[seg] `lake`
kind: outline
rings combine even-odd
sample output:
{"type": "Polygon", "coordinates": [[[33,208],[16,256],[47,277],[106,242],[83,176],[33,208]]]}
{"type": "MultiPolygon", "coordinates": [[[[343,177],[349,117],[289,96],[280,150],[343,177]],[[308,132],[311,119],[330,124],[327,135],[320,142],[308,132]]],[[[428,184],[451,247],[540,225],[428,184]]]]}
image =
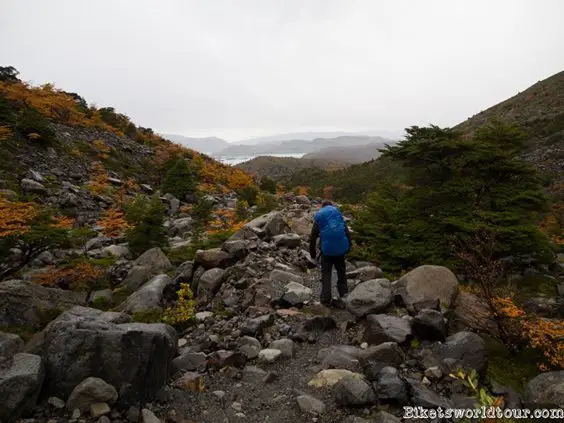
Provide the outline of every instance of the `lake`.
{"type": "Polygon", "coordinates": [[[240,156],[227,156],[208,154],[208,155],[221,162],[225,164],[232,165],[236,165],[243,162],[248,161],[256,157],[261,156],[283,157],[287,157],[300,158],[306,154],[304,153],[299,153],[297,154],[263,154],[240,156]]]}

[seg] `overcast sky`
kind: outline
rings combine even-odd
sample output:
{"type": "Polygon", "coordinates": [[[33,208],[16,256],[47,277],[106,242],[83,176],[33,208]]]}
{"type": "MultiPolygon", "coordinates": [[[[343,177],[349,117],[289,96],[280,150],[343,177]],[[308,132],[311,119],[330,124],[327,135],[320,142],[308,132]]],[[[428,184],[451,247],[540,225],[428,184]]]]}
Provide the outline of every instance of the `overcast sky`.
{"type": "Polygon", "coordinates": [[[20,70],[22,79],[36,83],[53,82],[60,88],[78,93],[97,106],[112,106],[131,117],[134,122],[160,132],[199,136],[219,136],[231,141],[256,136],[294,131],[387,129],[402,131],[406,126],[436,124],[449,127],[553,74],[564,70],[564,0],[410,0],[69,0],[0,0],[0,65],[11,65],[20,70]]]}

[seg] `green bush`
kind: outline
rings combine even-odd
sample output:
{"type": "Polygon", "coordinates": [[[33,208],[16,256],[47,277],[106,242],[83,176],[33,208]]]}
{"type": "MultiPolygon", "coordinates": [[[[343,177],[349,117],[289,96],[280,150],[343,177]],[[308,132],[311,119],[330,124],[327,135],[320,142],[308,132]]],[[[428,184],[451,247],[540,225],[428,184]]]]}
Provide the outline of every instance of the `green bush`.
{"type": "Polygon", "coordinates": [[[498,234],[497,257],[536,255],[541,261],[548,261],[553,257],[547,239],[537,228],[539,213],[548,207],[540,181],[534,168],[523,160],[520,155],[523,147],[522,134],[512,127],[494,121],[477,130],[472,138],[466,138],[455,131],[434,126],[425,128],[413,127],[408,129],[406,140],[385,150],[382,156],[398,162],[409,171],[403,184],[382,183],[377,190],[369,196],[362,211],[356,214],[352,227],[355,233],[355,241],[371,261],[376,261],[389,271],[412,268],[427,263],[440,264],[455,268],[460,264],[452,245],[466,245],[479,231],[490,230],[498,234]]]}
{"type": "Polygon", "coordinates": [[[169,193],[173,195],[177,198],[182,200],[186,199],[186,195],[196,192],[196,178],[194,170],[188,161],[183,158],[176,158],[173,162],[165,177],[162,187],[162,191],[165,193],[169,193]]]}
{"type": "Polygon", "coordinates": [[[210,199],[204,196],[199,196],[197,204],[194,205],[191,212],[191,216],[195,221],[196,225],[202,228],[208,224],[211,219],[211,215],[213,210],[213,200],[210,199]]]}
{"type": "Polygon", "coordinates": [[[257,214],[264,214],[274,210],[278,207],[278,204],[276,198],[273,194],[263,193],[258,196],[257,201],[257,214]]]}
{"type": "Polygon", "coordinates": [[[241,222],[247,219],[249,214],[248,207],[248,203],[243,200],[238,200],[236,204],[235,214],[237,221],[237,222],[241,222]]]}
{"type": "Polygon", "coordinates": [[[253,206],[256,205],[257,200],[259,193],[259,191],[257,187],[249,185],[248,185],[244,187],[238,192],[238,199],[246,202],[249,206],[253,206]]]}
{"type": "Polygon", "coordinates": [[[17,131],[27,139],[30,140],[34,140],[43,144],[49,144],[56,141],[56,134],[49,126],[49,122],[41,113],[34,109],[30,108],[24,110],[17,122],[16,127],[17,131]]]}
{"type": "MultiPolygon", "coordinates": [[[[127,241],[130,249],[135,255],[139,255],[148,250],[155,247],[167,248],[167,241],[166,230],[163,225],[165,214],[165,209],[163,204],[157,195],[154,195],[144,210],[140,210],[141,200],[137,199],[137,202],[129,209],[132,214],[130,214],[128,220],[135,223],[135,226],[127,232],[127,241]]],[[[127,209],[126,211],[126,219],[127,217],[127,209]]]]}
{"type": "Polygon", "coordinates": [[[277,188],[277,184],[274,180],[266,176],[261,179],[260,186],[260,190],[268,192],[272,194],[276,194],[277,188]]]}

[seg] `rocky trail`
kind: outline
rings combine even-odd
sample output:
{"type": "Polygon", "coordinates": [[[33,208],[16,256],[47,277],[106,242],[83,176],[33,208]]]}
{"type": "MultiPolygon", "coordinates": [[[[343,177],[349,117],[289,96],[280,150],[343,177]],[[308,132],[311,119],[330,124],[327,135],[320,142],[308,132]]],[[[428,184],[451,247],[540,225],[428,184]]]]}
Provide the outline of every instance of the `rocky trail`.
{"type": "MultiPolygon", "coordinates": [[[[0,282],[0,322],[14,325],[33,320],[51,303],[66,310],[26,343],[14,334],[0,334],[0,398],[5,398],[0,415],[0,422],[143,423],[302,422],[388,423],[403,421],[403,406],[474,408],[477,401],[462,383],[448,376],[451,371],[475,369],[483,379],[488,365],[488,354],[485,342],[468,323],[475,313],[459,293],[459,279],[447,268],[425,264],[395,281],[387,280],[379,268],[367,262],[347,262],[347,274],[350,294],[344,309],[327,308],[319,304],[320,270],[308,268],[308,236],[315,204],[306,197],[292,197],[283,210],[271,212],[251,221],[218,248],[198,251],[194,261],[185,262],[170,272],[170,262],[159,248],[150,249],[133,261],[122,258],[111,271],[122,276],[120,286],[130,287],[132,293],[109,312],[92,308],[92,302],[78,299],[75,293],[41,287],[24,280],[0,282]],[[196,296],[197,310],[194,323],[177,330],[162,323],[133,323],[133,314],[174,304],[176,292],[183,283],[189,284],[196,296]]],[[[564,371],[543,373],[530,382],[524,395],[495,383],[491,388],[494,394],[504,396],[505,407],[563,407],[564,371]]],[[[90,251],[126,248],[93,240],[90,251]]],[[[175,220],[170,227],[186,223],[175,220]]]]}

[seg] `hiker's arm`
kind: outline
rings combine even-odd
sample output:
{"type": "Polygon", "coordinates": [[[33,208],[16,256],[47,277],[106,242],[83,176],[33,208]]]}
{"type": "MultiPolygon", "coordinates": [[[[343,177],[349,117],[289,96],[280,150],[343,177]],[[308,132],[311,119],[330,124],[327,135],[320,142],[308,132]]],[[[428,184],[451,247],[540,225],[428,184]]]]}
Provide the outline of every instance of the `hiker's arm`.
{"type": "Polygon", "coordinates": [[[352,240],[349,228],[346,222],[345,223],[345,230],[346,236],[349,242],[349,245],[353,246],[352,245],[352,240]]]}
{"type": "Polygon", "coordinates": [[[319,235],[319,229],[316,222],[314,220],[310,237],[310,248],[309,246],[310,254],[311,258],[315,260],[316,256],[316,247],[317,239],[319,235]]]}

